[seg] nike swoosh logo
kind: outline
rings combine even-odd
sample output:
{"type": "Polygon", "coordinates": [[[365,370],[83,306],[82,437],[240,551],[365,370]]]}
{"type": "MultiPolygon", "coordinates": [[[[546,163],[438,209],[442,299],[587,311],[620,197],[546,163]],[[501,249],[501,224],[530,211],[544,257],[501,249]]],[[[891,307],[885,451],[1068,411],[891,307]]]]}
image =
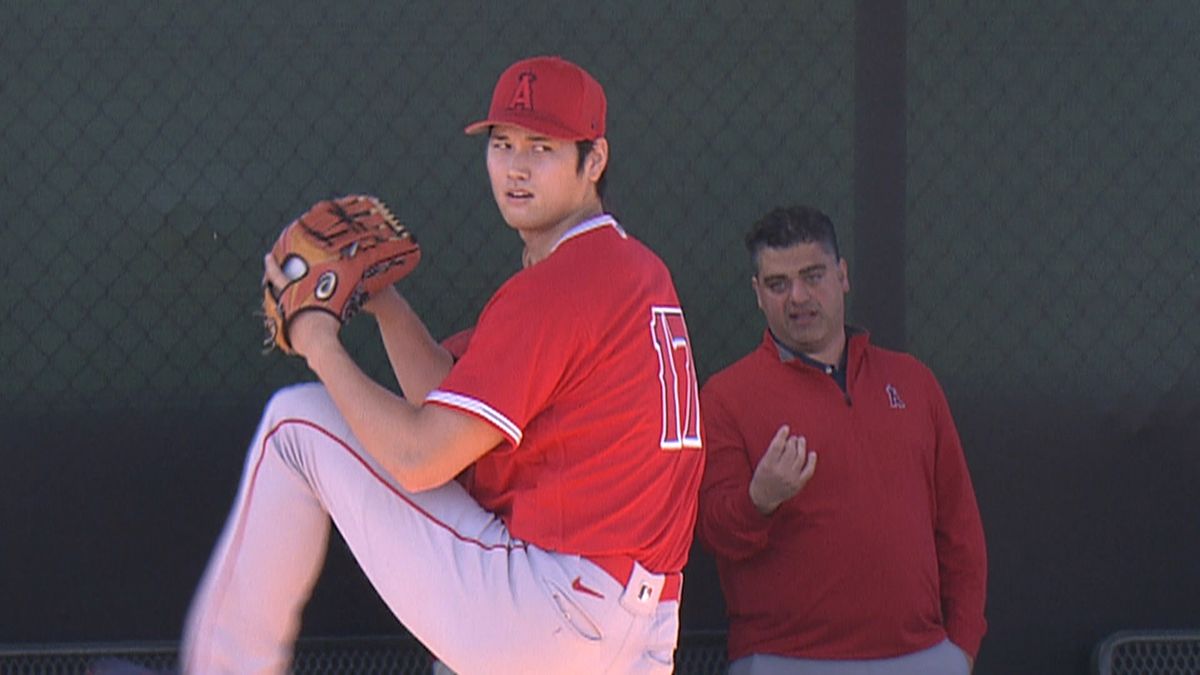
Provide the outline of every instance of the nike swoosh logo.
{"type": "Polygon", "coordinates": [[[604,596],[599,592],[586,586],[582,582],[581,577],[577,575],[571,583],[571,587],[574,591],[600,599],[604,600],[604,596]]]}

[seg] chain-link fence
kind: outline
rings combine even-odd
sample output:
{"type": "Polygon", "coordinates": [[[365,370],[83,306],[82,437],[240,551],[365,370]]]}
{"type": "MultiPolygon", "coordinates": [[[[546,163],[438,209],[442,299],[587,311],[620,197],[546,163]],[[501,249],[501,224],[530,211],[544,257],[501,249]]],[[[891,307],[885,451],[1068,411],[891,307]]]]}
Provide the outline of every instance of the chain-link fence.
{"type": "MultiPolygon", "coordinates": [[[[371,2],[161,3],[126,0],[114,3],[5,3],[0,9],[5,35],[0,56],[0,156],[5,166],[0,216],[14,243],[0,252],[7,287],[0,313],[1,403],[10,408],[149,406],[256,402],[280,384],[304,375],[298,363],[259,353],[261,326],[254,316],[263,253],[281,226],[312,202],[338,192],[361,191],[381,195],[419,236],[427,253],[421,269],[403,288],[437,336],[468,326],[488,296],[518,266],[520,242],[499,218],[486,183],[481,141],[461,135],[462,126],[485,112],[495,78],[511,60],[535,53],[560,53],[587,66],[605,83],[610,100],[610,207],[673,266],[707,373],[725,360],[732,341],[743,348],[757,333],[738,234],[767,205],[804,196],[838,213],[849,213],[851,9],[839,3],[670,4],[627,2],[587,8],[577,3],[375,3],[371,2]]],[[[355,324],[346,336],[372,372],[384,372],[382,352],[367,326],[355,324]]]]}
{"type": "Polygon", "coordinates": [[[1159,408],[1180,404],[1200,389],[1200,190],[1200,41],[1200,14],[1191,2],[1065,2],[945,3],[909,1],[908,326],[911,346],[963,394],[989,390],[998,395],[1110,412],[1136,430],[1159,408]]]}
{"type": "MultiPolygon", "coordinates": [[[[483,112],[494,76],[513,58],[530,53],[563,53],[587,65],[605,81],[613,102],[610,206],[673,267],[693,325],[703,375],[752,345],[760,323],[749,292],[738,240],[747,223],[772,204],[801,200],[819,204],[847,230],[854,220],[851,201],[852,8],[845,3],[722,3],[701,7],[629,2],[586,12],[574,4],[474,8],[468,4],[265,3],[243,6],[126,2],[114,3],[6,3],[0,10],[6,31],[0,63],[0,153],[4,166],[0,212],[10,243],[0,254],[7,286],[0,302],[0,402],[10,408],[131,406],[251,401],[302,372],[295,362],[259,356],[260,326],[254,317],[260,255],[282,224],[317,198],[358,189],[383,195],[421,237],[430,255],[406,289],[437,335],[466,326],[498,283],[515,269],[519,243],[499,220],[487,191],[477,141],[459,136],[460,125],[483,112]]],[[[1052,397],[1075,396],[1142,415],[1200,376],[1197,196],[1200,72],[1193,6],[1187,2],[1075,4],[1009,3],[988,8],[911,2],[909,10],[908,334],[911,347],[948,379],[1052,397]]],[[[379,370],[382,354],[362,325],[348,332],[369,366],[379,370]]]]}

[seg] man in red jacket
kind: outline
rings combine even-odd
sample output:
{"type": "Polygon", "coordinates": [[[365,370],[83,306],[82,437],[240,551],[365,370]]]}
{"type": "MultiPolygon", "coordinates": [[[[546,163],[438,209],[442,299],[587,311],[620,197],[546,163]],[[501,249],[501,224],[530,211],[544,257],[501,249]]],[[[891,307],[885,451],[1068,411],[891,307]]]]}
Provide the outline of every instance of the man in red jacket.
{"type": "Polygon", "coordinates": [[[931,371],[914,357],[872,346],[865,331],[845,325],[845,296],[849,289],[847,262],[839,255],[833,224],[821,211],[802,206],[773,210],[755,224],[745,240],[756,270],[751,283],[768,326],[761,346],[709,379],[701,393],[707,460],[701,491],[697,536],[715,556],[729,615],[730,675],[965,674],[971,671],[985,629],[986,553],[980,517],[962,448],[945,396],[931,371]]]}

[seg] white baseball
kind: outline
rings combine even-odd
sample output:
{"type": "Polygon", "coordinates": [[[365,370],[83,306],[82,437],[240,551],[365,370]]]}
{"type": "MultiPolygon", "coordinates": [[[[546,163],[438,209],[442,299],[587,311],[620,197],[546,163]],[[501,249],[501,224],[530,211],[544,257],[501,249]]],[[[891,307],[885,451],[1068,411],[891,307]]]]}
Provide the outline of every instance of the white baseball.
{"type": "Polygon", "coordinates": [[[307,272],[307,264],[303,259],[297,256],[291,256],[286,259],[281,267],[284,274],[289,280],[294,281],[304,276],[307,272]]]}

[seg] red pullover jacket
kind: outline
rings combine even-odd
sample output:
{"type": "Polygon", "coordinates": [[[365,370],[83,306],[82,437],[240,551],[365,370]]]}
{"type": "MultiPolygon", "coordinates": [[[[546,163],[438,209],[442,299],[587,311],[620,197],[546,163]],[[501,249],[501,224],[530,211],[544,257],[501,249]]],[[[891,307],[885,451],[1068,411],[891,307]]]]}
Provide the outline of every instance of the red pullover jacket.
{"type": "Polygon", "coordinates": [[[799,359],[783,360],[769,331],[759,348],[710,378],[701,393],[707,457],[697,529],[701,542],[714,554],[729,615],[729,660],[757,653],[816,659],[865,659],[894,657],[929,647],[947,637],[975,659],[985,629],[986,553],[980,517],[960,442],[945,396],[930,370],[913,357],[871,345],[865,332],[851,333],[846,361],[847,390],[845,395],[831,376],[799,359]],[[815,474],[802,491],[764,518],[749,500],[748,486],[753,471],[780,425],[786,423],[819,455],[815,474]]]}

